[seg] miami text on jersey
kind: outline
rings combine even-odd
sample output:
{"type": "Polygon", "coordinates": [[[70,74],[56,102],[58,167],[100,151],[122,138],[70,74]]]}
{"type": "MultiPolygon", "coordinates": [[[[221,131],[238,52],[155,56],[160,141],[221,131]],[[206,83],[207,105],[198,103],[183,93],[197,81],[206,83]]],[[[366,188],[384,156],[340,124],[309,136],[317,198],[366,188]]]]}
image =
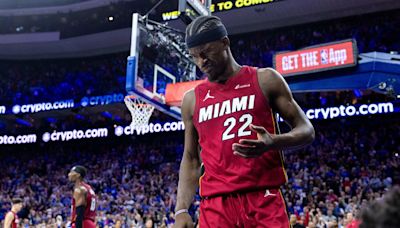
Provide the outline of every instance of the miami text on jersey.
{"type": "Polygon", "coordinates": [[[250,110],[254,108],[255,96],[256,95],[245,95],[247,96],[237,97],[232,99],[226,100],[222,102],[209,105],[205,107],[200,108],[199,111],[199,123],[206,121],[226,115],[240,111],[250,110]]]}

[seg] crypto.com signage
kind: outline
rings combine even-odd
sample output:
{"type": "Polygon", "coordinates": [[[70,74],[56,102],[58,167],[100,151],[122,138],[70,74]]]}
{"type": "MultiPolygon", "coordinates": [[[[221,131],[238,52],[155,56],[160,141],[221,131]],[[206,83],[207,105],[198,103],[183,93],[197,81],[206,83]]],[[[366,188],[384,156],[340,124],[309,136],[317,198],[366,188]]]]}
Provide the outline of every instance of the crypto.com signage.
{"type": "MultiPolygon", "coordinates": [[[[24,135],[0,135],[0,145],[25,144],[32,144],[42,142],[46,143],[51,142],[66,142],[72,140],[86,140],[90,139],[115,137],[137,135],[144,135],[152,133],[157,133],[181,131],[185,129],[184,123],[180,120],[175,122],[151,123],[140,128],[136,128],[129,126],[122,126],[114,125],[114,129],[104,128],[82,129],[76,129],[65,131],[50,131],[42,133],[35,133],[24,135]]],[[[332,107],[317,108],[304,110],[307,117],[311,120],[321,119],[324,120],[349,117],[382,114],[400,113],[399,103],[385,102],[387,103],[378,103],[355,105],[343,105],[332,107]]],[[[278,120],[283,121],[279,116],[278,120]]]]}
{"type": "Polygon", "coordinates": [[[87,107],[101,105],[105,105],[113,103],[122,103],[124,100],[124,94],[120,93],[116,93],[112,94],[93,96],[86,96],[79,99],[70,99],[52,102],[46,102],[27,104],[16,104],[11,107],[7,107],[3,105],[0,105],[0,115],[12,114],[16,114],[35,113],[39,112],[55,110],[68,109],[79,107],[87,107]]]}

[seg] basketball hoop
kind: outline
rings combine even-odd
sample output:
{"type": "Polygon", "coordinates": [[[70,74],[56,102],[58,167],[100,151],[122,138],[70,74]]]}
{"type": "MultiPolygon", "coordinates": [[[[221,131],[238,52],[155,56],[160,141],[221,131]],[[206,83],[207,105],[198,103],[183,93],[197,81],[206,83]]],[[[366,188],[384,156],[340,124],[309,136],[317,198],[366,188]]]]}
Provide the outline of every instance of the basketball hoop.
{"type": "Polygon", "coordinates": [[[154,108],[152,105],[147,103],[143,100],[138,97],[136,97],[131,95],[125,97],[124,101],[131,114],[132,118],[131,127],[140,128],[148,124],[150,118],[153,112],[154,108]]]}

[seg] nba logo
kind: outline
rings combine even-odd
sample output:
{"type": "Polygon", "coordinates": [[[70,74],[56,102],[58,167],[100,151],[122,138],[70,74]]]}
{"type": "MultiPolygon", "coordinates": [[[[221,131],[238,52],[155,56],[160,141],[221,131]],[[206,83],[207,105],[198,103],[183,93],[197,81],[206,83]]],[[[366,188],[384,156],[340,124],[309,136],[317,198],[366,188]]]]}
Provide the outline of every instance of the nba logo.
{"type": "Polygon", "coordinates": [[[322,49],[320,52],[321,58],[321,63],[324,64],[328,64],[328,51],[326,49],[322,49]]]}

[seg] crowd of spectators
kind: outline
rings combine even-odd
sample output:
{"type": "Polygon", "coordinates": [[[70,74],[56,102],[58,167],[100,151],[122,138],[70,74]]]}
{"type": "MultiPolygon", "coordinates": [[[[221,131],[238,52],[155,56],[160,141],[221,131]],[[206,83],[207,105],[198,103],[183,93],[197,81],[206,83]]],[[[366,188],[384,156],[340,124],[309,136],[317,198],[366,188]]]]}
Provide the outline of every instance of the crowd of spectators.
{"type": "Polygon", "coordinates": [[[48,60],[26,61],[4,61],[0,62],[0,85],[0,101],[2,105],[11,104],[19,104],[56,101],[68,99],[81,98],[85,96],[110,94],[123,91],[125,84],[126,58],[128,53],[122,53],[84,59],[48,60]]]}
{"type": "Polygon", "coordinates": [[[361,124],[354,121],[343,121],[335,128],[333,123],[325,128],[317,125],[316,140],[312,145],[300,152],[286,153],[286,160],[289,182],[284,188],[283,193],[288,204],[288,209],[295,222],[306,227],[344,227],[355,218],[359,216],[360,208],[366,206],[368,202],[379,198],[395,184],[400,184],[399,174],[400,157],[399,153],[400,145],[397,139],[400,125],[396,124],[390,126],[386,123],[361,124]]]}
{"type": "MultiPolygon", "coordinates": [[[[11,147],[2,151],[0,155],[0,164],[3,168],[0,177],[0,221],[4,216],[9,207],[10,198],[18,196],[23,198],[26,207],[21,213],[23,227],[55,227],[57,214],[62,217],[63,225],[67,225],[70,215],[71,193],[72,186],[67,180],[67,173],[74,164],[80,164],[89,168],[87,182],[93,186],[98,198],[97,215],[97,223],[99,227],[170,227],[174,220],[172,215],[176,201],[179,162],[183,152],[183,136],[180,132],[168,136],[159,134],[101,142],[96,140],[76,145],[70,144],[63,146],[56,144],[38,145],[34,148],[29,147],[18,149],[11,147]]],[[[360,208],[365,206],[368,202],[379,198],[394,185],[400,184],[400,163],[399,150],[400,124],[386,121],[382,118],[375,121],[353,119],[314,123],[317,131],[315,143],[299,151],[287,151],[285,163],[289,181],[282,189],[294,227],[344,227],[358,222],[360,208]]],[[[197,220],[200,199],[197,195],[191,210],[192,214],[197,220]]]]}
{"type": "Polygon", "coordinates": [[[18,196],[24,199],[25,208],[21,213],[23,227],[41,226],[48,226],[54,223],[57,215],[61,215],[65,226],[69,220],[72,191],[73,185],[67,181],[67,173],[74,164],[82,164],[88,168],[87,182],[92,185],[97,195],[98,223],[99,227],[115,227],[117,223],[131,224],[143,224],[152,219],[154,223],[170,222],[170,213],[174,208],[176,198],[177,176],[178,162],[182,154],[183,148],[179,140],[180,134],[179,138],[171,136],[164,140],[149,137],[135,139],[127,138],[123,141],[93,142],[78,146],[70,145],[63,147],[59,145],[51,145],[41,149],[35,148],[25,148],[18,152],[12,153],[5,152],[1,154],[1,164],[5,171],[0,173],[0,220],[4,219],[4,212],[8,210],[10,198],[18,196]]]}

